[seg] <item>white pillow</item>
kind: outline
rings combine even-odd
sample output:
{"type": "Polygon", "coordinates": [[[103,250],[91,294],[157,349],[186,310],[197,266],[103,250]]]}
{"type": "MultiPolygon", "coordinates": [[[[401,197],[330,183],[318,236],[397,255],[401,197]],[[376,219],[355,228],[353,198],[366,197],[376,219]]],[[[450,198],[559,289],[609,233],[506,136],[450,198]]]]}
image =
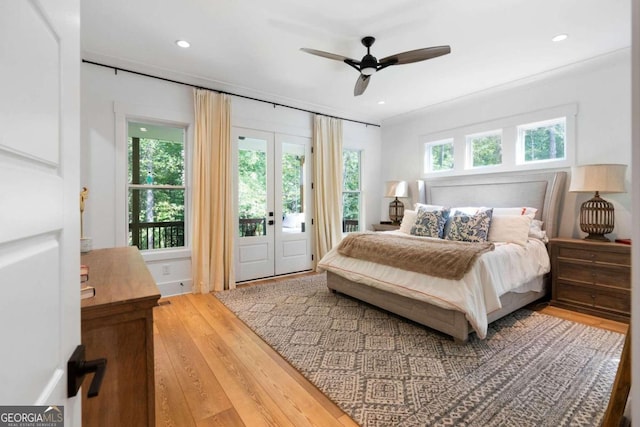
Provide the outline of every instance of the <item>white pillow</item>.
{"type": "Polygon", "coordinates": [[[489,230],[489,241],[496,242],[505,242],[518,244],[522,246],[526,245],[532,220],[531,216],[525,215],[495,215],[494,213],[489,230]]]}
{"type": "Polygon", "coordinates": [[[525,215],[530,217],[534,219],[538,209],[530,207],[511,207],[509,208],[494,208],[494,215],[505,216],[510,215],[508,216],[517,215],[525,215]]]}
{"type": "Polygon", "coordinates": [[[417,215],[417,211],[413,210],[405,210],[403,218],[400,226],[399,231],[409,235],[416,220],[417,215]]]}
{"type": "Polygon", "coordinates": [[[535,220],[532,220],[529,232],[529,237],[538,239],[547,244],[548,240],[545,229],[544,231],[543,229],[542,231],[543,221],[537,220],[533,219],[535,220]]]}
{"type": "Polygon", "coordinates": [[[300,228],[301,224],[304,219],[304,213],[288,213],[290,214],[286,214],[283,220],[282,226],[285,228],[300,228]]]}
{"type": "MultiPolygon", "coordinates": [[[[444,206],[438,205],[434,205],[418,203],[414,203],[414,209],[417,214],[418,209],[421,208],[427,212],[431,212],[444,209],[444,206]]],[[[406,215],[406,210],[405,213],[406,215]]]]}

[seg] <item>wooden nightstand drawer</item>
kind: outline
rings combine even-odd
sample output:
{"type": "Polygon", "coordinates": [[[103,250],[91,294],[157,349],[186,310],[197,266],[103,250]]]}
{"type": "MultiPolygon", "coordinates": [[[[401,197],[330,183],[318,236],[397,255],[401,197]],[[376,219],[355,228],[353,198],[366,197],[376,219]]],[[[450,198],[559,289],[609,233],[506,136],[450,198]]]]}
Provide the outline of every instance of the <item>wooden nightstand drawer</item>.
{"type": "Polygon", "coordinates": [[[607,310],[618,313],[622,315],[627,315],[630,311],[630,292],[616,289],[592,287],[558,281],[556,284],[556,299],[561,302],[566,302],[572,304],[581,304],[590,308],[607,310]]]}
{"type": "Polygon", "coordinates": [[[557,278],[560,279],[612,286],[621,288],[630,289],[631,277],[631,271],[629,267],[607,264],[586,264],[581,261],[563,259],[559,259],[557,263],[557,278]]]}
{"type": "Polygon", "coordinates": [[[552,292],[551,304],[565,308],[574,310],[619,321],[629,322],[631,301],[631,267],[630,246],[616,243],[591,241],[563,238],[550,239],[549,246],[551,260],[552,292]]]}
{"type": "Polygon", "coordinates": [[[631,265],[630,253],[624,253],[608,251],[598,250],[594,248],[584,249],[568,246],[560,246],[558,249],[558,258],[566,258],[587,261],[597,263],[607,263],[627,266],[631,265]]]}

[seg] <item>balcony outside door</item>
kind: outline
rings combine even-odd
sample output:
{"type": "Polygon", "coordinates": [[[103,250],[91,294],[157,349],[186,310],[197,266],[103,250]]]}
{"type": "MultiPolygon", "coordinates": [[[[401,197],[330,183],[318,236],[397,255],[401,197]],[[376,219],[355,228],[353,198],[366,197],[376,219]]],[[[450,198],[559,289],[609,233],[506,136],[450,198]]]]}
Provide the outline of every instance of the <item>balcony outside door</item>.
{"type": "Polygon", "coordinates": [[[237,226],[236,231],[236,252],[235,261],[237,282],[312,269],[311,246],[311,233],[310,160],[311,139],[239,128],[234,128],[233,139],[235,145],[234,160],[236,173],[235,182],[237,226]]]}

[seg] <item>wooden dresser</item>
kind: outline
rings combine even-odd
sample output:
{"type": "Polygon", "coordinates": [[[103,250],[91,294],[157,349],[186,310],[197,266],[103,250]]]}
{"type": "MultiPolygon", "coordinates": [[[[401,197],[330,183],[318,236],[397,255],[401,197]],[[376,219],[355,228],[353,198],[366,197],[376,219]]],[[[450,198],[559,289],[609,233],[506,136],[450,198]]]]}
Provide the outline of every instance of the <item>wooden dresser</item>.
{"type": "Polygon", "coordinates": [[[628,323],[630,319],[631,295],[631,265],[630,246],[616,243],[598,242],[564,238],[550,239],[549,245],[552,267],[552,297],[551,304],[557,306],[628,323]]]}
{"type": "Polygon", "coordinates": [[[92,375],[85,378],[82,390],[82,421],[84,426],[155,426],[154,352],[153,335],[153,307],[157,305],[160,293],[136,246],[95,250],[81,257],[81,263],[89,266],[89,279],[87,284],[95,288],[95,297],[81,300],[81,317],[82,343],[86,348],[86,359],[107,358],[107,368],[98,397],[88,399],[86,395],[92,375]]]}

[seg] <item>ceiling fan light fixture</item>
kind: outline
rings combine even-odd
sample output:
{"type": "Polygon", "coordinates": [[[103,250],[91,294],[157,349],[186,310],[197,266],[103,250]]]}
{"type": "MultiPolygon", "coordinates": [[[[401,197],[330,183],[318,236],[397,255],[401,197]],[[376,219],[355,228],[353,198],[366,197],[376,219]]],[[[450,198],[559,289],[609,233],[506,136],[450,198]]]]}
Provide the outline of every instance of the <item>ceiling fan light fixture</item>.
{"type": "Polygon", "coordinates": [[[363,94],[371,80],[371,76],[381,70],[390,66],[413,63],[449,54],[451,50],[450,46],[437,46],[402,52],[383,58],[379,61],[370,53],[370,49],[376,39],[371,36],[367,36],[361,39],[361,43],[366,47],[367,52],[360,61],[340,55],[309,48],[300,48],[303,52],[342,62],[358,71],[359,75],[354,88],[354,96],[359,96],[363,94]]]}
{"type": "Polygon", "coordinates": [[[368,76],[372,75],[378,70],[374,67],[365,67],[360,69],[361,74],[368,76]]]}

